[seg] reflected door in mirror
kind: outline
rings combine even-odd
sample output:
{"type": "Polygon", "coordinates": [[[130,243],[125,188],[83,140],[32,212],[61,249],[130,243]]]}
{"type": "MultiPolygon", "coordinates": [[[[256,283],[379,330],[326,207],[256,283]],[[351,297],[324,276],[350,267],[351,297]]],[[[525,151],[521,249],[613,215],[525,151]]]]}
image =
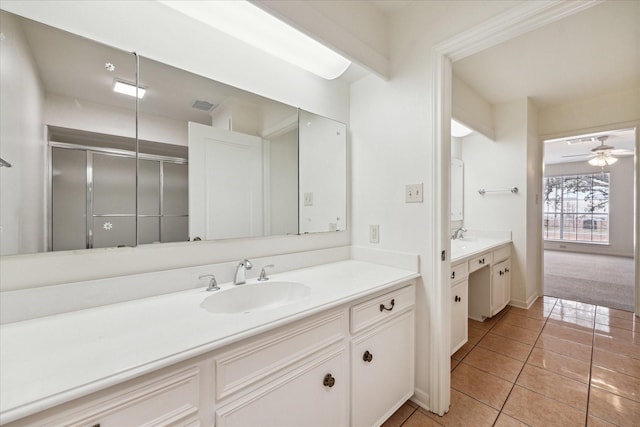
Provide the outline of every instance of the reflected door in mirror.
{"type": "Polygon", "coordinates": [[[189,231],[191,239],[207,240],[263,236],[263,169],[262,138],[190,122],[189,127],[189,231]]]}

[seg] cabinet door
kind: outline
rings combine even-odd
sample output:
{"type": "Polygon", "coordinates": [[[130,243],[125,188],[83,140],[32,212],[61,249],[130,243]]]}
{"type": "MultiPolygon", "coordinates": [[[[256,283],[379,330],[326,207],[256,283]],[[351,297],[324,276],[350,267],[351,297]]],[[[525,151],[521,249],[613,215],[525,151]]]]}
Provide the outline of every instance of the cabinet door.
{"type": "Polygon", "coordinates": [[[452,303],[451,310],[451,354],[454,353],[467,342],[468,338],[468,281],[465,280],[452,287],[451,292],[451,299],[452,303]]]}
{"type": "Polygon", "coordinates": [[[381,326],[360,335],[352,341],[352,426],[357,427],[378,425],[391,415],[414,391],[414,312],[410,311],[383,323],[381,326]]]}
{"type": "Polygon", "coordinates": [[[348,393],[347,362],[344,348],[340,347],[313,359],[299,369],[286,374],[274,382],[217,410],[215,425],[219,427],[243,426],[284,427],[316,426],[320,427],[333,426],[346,426],[348,422],[347,407],[348,393]]]}
{"type": "Polygon", "coordinates": [[[494,315],[506,306],[510,299],[510,259],[505,260],[494,265],[492,271],[492,284],[491,299],[492,303],[491,307],[492,315],[494,315]]]}

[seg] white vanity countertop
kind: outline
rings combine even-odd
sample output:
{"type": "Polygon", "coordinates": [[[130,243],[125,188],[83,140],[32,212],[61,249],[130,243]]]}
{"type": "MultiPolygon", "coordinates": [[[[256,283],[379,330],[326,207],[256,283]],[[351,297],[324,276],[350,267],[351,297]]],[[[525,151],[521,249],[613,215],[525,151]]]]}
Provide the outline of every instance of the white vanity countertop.
{"type": "Polygon", "coordinates": [[[460,239],[451,240],[451,263],[456,263],[480,254],[486,251],[491,250],[509,243],[511,242],[511,238],[506,236],[496,237],[473,236],[460,239]]]}
{"type": "MultiPolygon", "coordinates": [[[[0,329],[0,422],[5,423],[94,392],[143,374],[183,361],[240,340],[410,280],[420,276],[417,272],[360,261],[348,260],[272,275],[271,280],[300,282],[310,287],[310,295],[302,300],[279,308],[251,313],[213,314],[201,308],[199,303],[212,294],[201,288],[3,325],[0,329]]],[[[222,284],[223,291],[233,284],[222,284]]]]}

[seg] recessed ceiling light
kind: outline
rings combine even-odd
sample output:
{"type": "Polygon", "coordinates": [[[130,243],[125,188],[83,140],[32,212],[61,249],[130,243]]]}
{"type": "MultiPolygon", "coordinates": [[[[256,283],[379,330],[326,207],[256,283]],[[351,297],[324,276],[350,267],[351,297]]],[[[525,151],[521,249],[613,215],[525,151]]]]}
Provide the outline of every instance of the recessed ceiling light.
{"type": "Polygon", "coordinates": [[[307,35],[287,24],[247,1],[188,1],[160,0],[166,5],[186,15],[281,59],[329,80],[335,79],[344,73],[352,62],[307,35]]]}
{"type": "Polygon", "coordinates": [[[451,132],[452,136],[457,137],[463,137],[467,136],[473,132],[473,130],[468,128],[460,123],[452,119],[451,122],[451,132]]]}
{"type": "Polygon", "coordinates": [[[136,85],[131,83],[119,80],[116,80],[114,86],[113,90],[116,92],[134,97],[135,97],[137,93],[138,98],[142,99],[146,93],[146,89],[140,87],[136,88],[136,85]]]}

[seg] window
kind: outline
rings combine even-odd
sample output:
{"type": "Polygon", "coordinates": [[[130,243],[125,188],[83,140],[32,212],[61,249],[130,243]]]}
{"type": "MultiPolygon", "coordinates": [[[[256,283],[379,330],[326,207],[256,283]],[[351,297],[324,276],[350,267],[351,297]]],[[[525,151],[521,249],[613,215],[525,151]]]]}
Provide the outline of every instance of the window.
{"type": "Polygon", "coordinates": [[[543,236],[545,240],[571,241],[593,243],[609,243],[609,197],[610,173],[599,174],[586,174],[548,177],[544,178],[543,236]]]}

